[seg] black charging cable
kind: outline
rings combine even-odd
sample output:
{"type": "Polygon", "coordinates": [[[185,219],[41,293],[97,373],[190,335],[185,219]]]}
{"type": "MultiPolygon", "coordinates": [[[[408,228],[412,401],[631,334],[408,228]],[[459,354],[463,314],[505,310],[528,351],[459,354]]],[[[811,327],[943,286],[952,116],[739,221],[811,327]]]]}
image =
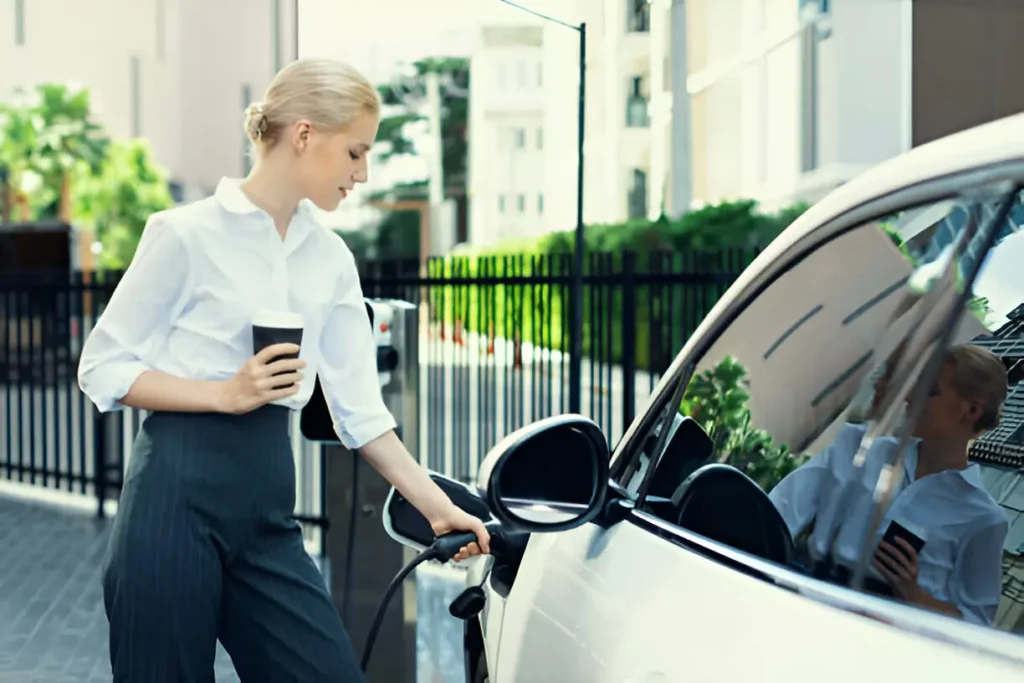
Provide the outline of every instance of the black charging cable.
{"type": "MultiPolygon", "coordinates": [[[[452,532],[438,537],[430,546],[419,553],[396,574],[386,589],[370,627],[361,657],[361,669],[366,672],[375,642],[383,622],[388,605],[398,589],[410,574],[420,565],[427,561],[433,560],[443,564],[449,561],[464,547],[478,540],[473,532],[452,532]]],[[[501,545],[500,528],[495,524],[486,524],[490,537],[492,555],[495,550],[495,543],[501,545]]]]}

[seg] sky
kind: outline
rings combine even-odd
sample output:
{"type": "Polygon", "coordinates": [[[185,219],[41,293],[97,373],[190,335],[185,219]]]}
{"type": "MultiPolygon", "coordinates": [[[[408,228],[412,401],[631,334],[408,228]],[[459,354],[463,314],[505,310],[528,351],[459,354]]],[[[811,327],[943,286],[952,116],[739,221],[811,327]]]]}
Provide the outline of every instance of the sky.
{"type": "Polygon", "coordinates": [[[1024,261],[1024,233],[1020,232],[1008,236],[997,245],[986,258],[975,282],[974,291],[976,295],[987,297],[992,311],[988,321],[989,327],[994,329],[1006,321],[1006,315],[1024,301],[1024,270],[1021,266],[1024,261]]]}

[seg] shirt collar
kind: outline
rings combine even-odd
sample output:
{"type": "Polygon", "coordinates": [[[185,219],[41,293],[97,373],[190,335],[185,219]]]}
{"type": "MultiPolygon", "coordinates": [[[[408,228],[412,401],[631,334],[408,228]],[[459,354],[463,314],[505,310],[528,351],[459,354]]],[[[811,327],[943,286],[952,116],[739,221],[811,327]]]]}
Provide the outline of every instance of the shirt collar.
{"type": "MultiPolygon", "coordinates": [[[[965,482],[974,487],[984,489],[980,476],[980,467],[975,463],[970,463],[967,467],[961,470],[947,470],[947,474],[954,474],[962,478],[965,482]]],[[[918,452],[918,446],[921,440],[917,438],[912,438],[911,443],[912,447],[908,449],[907,457],[905,461],[905,476],[908,482],[913,482],[917,464],[918,452]]]]}
{"type": "MultiPolygon", "coordinates": [[[[242,179],[225,177],[219,181],[214,196],[224,209],[232,213],[244,215],[264,212],[250,200],[241,189],[242,179]]],[[[297,207],[297,213],[308,219],[313,219],[308,200],[302,200],[297,207]]]]}

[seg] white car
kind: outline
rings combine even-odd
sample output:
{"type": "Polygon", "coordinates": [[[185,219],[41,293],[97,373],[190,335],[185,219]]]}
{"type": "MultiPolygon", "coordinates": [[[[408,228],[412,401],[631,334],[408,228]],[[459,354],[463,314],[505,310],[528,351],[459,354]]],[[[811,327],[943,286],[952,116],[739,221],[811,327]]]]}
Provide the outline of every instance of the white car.
{"type": "MultiPolygon", "coordinates": [[[[864,424],[869,436],[903,436],[898,405],[926,399],[933,359],[952,343],[972,341],[1004,353],[1015,392],[1024,345],[1011,343],[1024,294],[1024,241],[1014,233],[1023,217],[1020,190],[1024,183],[1024,114],[994,122],[912,150],[844,185],[807,211],[748,267],[687,341],[638,416],[612,450],[596,423],[578,414],[552,417],[524,427],[495,445],[481,467],[478,487],[434,477],[461,506],[501,527],[491,557],[471,560],[466,591],[452,607],[464,619],[468,680],[475,683],[652,683],[663,681],[955,681],[1024,682],[1024,462],[1010,437],[1024,417],[1008,408],[1002,425],[972,446],[980,482],[1007,518],[1003,556],[971,557],[971,582],[1002,575],[1002,586],[964,606],[959,619],[869,591],[873,545],[841,574],[812,572],[801,535],[794,538],[766,492],[805,458],[824,449],[847,424],[864,424]],[[875,381],[889,359],[897,357],[896,380],[875,397],[875,381]],[[872,412],[879,395],[891,409],[880,418],[872,412]]],[[[393,490],[384,523],[393,538],[420,551],[432,542],[429,525],[393,490]]],[[[961,568],[963,548],[935,546],[928,552],[961,568]]],[[[877,520],[886,512],[884,481],[878,485],[877,520]]],[[[882,471],[900,474],[903,458],[882,471]]]]}

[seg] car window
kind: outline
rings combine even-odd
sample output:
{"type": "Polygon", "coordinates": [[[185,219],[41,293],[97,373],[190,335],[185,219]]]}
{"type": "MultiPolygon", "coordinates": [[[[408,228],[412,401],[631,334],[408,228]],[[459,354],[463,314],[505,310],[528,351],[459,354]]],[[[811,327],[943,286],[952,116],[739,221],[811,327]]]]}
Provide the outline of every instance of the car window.
{"type": "Polygon", "coordinates": [[[1024,632],[1024,388],[1017,393],[1024,369],[1024,237],[1016,230],[1024,221],[1020,200],[995,187],[965,197],[938,201],[858,225],[808,253],[752,299],[695,364],[677,404],[642,440],[621,482],[640,497],[638,506],[670,523],[819,578],[1010,631],[1024,632]],[[982,433],[966,433],[967,418],[999,398],[998,368],[1007,368],[1011,387],[998,415],[989,415],[982,433]],[[893,568],[888,554],[875,566],[884,539],[884,548],[913,546],[914,563],[893,568]],[[661,441],[654,473],[646,470],[661,441]],[[953,390],[962,385],[973,387],[966,398],[953,390]],[[947,376],[953,362],[963,375],[947,376]],[[893,571],[914,573],[915,581],[893,571]]]}

